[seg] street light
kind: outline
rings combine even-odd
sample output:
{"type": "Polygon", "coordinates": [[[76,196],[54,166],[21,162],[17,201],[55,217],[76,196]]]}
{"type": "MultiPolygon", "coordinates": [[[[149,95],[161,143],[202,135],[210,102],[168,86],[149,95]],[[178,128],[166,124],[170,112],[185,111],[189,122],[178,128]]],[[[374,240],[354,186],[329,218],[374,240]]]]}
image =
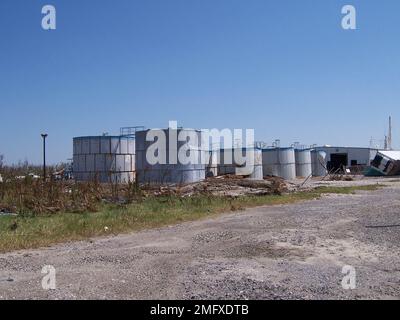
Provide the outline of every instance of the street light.
{"type": "Polygon", "coordinates": [[[46,181],[46,139],[48,136],[48,134],[41,134],[41,135],[43,139],[43,180],[46,181]]]}

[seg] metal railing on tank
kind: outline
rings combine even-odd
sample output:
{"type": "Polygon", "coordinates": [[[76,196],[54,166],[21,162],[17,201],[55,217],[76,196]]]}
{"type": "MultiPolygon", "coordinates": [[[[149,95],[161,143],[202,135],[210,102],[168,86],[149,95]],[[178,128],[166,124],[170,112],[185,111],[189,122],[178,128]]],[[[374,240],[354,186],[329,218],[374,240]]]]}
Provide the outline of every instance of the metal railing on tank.
{"type": "Polygon", "coordinates": [[[145,127],[143,126],[136,126],[132,127],[121,127],[120,130],[120,136],[128,137],[132,137],[135,138],[136,134],[136,132],[145,130],[145,127]]]}

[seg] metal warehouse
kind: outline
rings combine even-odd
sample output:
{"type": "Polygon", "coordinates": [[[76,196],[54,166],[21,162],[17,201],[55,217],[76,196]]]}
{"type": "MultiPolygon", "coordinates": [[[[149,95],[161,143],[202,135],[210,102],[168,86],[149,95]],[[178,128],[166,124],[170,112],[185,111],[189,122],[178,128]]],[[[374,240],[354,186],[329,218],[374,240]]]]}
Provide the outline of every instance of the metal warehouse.
{"type": "Polygon", "coordinates": [[[324,146],[313,148],[317,151],[322,151],[326,153],[326,162],[327,168],[330,172],[343,169],[344,167],[363,168],[370,166],[371,162],[375,157],[378,151],[377,149],[358,147],[344,147],[324,146]]]}

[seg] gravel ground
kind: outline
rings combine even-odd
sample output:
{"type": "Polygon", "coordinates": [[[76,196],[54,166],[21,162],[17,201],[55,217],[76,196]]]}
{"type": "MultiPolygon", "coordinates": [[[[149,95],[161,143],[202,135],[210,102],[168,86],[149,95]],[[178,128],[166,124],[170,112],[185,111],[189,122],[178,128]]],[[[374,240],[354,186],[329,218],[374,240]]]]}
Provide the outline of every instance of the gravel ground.
{"type": "MultiPolygon", "coordinates": [[[[370,192],[358,192],[353,195],[328,195],[318,200],[308,201],[295,204],[254,208],[209,219],[126,235],[64,244],[38,250],[30,250],[0,255],[0,299],[400,299],[400,228],[393,225],[400,225],[400,182],[395,179],[385,179],[386,188],[370,192]],[[41,285],[42,277],[41,270],[44,265],[53,265],[56,269],[56,290],[43,290],[41,285]],[[356,271],[356,290],[344,290],[341,285],[343,265],[352,265],[356,271]],[[385,228],[368,228],[379,225],[385,228]]],[[[380,179],[365,179],[360,182],[323,182],[336,185],[369,184],[380,179]]]]}

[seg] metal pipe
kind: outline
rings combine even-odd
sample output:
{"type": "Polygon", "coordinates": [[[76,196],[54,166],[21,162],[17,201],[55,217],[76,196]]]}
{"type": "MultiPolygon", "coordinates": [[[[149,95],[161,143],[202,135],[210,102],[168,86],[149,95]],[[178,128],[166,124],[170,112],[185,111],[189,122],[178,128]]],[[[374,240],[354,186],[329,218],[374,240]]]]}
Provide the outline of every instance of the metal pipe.
{"type": "Polygon", "coordinates": [[[49,134],[41,134],[41,135],[43,139],[43,177],[44,183],[46,180],[46,139],[48,135],[49,134]]]}

